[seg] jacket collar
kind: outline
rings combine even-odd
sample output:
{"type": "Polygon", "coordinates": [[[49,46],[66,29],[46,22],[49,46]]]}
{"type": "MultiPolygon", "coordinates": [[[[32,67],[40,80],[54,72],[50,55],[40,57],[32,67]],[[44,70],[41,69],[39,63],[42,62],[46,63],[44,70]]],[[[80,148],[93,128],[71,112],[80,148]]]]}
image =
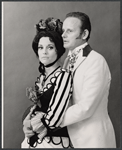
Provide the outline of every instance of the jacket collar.
{"type": "Polygon", "coordinates": [[[83,57],[87,57],[91,51],[92,49],[89,44],[87,45],[85,45],[87,46],[83,48],[83,57]]]}
{"type": "Polygon", "coordinates": [[[77,68],[86,58],[88,56],[92,49],[88,43],[81,51],[78,56],[78,58],[75,64],[74,63],[73,73],[77,68]]]}
{"type": "Polygon", "coordinates": [[[77,53],[78,52],[87,46],[88,44],[86,41],[85,43],[77,47],[72,51],[73,50],[69,50],[68,55],[68,56],[72,54],[73,53],[77,53]]]}

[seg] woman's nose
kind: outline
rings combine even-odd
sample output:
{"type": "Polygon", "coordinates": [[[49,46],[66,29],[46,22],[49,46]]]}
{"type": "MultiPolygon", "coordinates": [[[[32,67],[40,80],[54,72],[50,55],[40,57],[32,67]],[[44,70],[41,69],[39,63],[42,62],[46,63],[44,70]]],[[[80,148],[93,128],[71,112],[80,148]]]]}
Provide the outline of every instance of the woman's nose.
{"type": "Polygon", "coordinates": [[[47,54],[47,50],[46,47],[43,51],[44,54],[47,54]]]}

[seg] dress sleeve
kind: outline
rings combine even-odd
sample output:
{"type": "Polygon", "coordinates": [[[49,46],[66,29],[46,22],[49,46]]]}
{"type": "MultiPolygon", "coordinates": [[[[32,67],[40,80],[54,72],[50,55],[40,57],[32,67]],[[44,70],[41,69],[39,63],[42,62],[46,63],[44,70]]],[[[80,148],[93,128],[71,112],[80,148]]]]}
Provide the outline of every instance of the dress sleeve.
{"type": "Polygon", "coordinates": [[[62,71],[59,75],[56,80],[56,83],[53,94],[50,101],[49,106],[47,113],[48,114],[45,114],[43,118],[44,118],[46,125],[51,129],[53,129],[60,126],[61,123],[66,110],[69,103],[70,98],[72,94],[72,77],[71,72],[67,72],[66,70],[62,70],[62,71]]]}

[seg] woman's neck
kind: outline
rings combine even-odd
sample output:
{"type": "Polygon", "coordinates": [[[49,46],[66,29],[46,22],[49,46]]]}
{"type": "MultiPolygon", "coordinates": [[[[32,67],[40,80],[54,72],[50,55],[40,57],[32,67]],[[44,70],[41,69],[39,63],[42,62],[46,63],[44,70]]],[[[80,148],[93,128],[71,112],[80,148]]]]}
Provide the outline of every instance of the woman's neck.
{"type": "Polygon", "coordinates": [[[57,61],[53,66],[46,68],[45,66],[45,72],[46,76],[47,76],[56,69],[59,65],[59,63],[57,61]]]}

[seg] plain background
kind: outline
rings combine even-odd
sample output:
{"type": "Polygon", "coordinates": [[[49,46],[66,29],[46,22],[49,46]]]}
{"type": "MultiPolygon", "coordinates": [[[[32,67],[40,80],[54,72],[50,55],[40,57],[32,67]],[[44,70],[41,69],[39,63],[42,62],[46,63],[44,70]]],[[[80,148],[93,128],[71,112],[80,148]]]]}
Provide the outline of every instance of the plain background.
{"type": "MultiPolygon", "coordinates": [[[[62,22],[64,19],[66,14],[72,11],[81,11],[85,13],[90,17],[92,26],[91,38],[90,38],[89,42],[92,48],[103,55],[107,61],[112,75],[112,81],[110,90],[108,110],[115,129],[117,143],[117,147],[120,147],[120,2],[110,1],[106,2],[98,1],[89,2],[75,1],[63,1],[55,2],[57,1],[49,2],[16,2],[3,2],[3,66],[3,91],[4,89],[3,98],[3,134],[4,148],[20,148],[21,143],[24,138],[24,135],[22,129],[22,123],[21,119],[24,112],[27,107],[32,104],[27,98],[25,92],[26,87],[29,87],[34,85],[36,79],[39,74],[38,69],[38,61],[32,49],[31,45],[36,32],[34,26],[40,19],[44,19],[48,17],[52,17],[59,18],[62,22]]],[[[65,53],[61,61],[63,61],[66,55],[65,53]]]]}

